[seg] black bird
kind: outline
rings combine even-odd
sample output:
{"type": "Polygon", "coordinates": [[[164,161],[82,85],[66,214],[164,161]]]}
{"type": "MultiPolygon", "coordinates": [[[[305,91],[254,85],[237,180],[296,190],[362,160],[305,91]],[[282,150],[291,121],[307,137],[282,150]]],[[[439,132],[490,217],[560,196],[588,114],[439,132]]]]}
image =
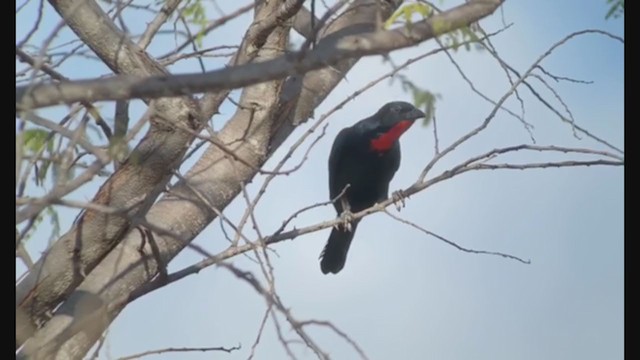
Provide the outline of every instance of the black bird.
{"type": "Polygon", "coordinates": [[[401,157],[399,138],[417,119],[425,117],[424,113],[407,102],[396,101],[385,104],[373,115],[358,122],[352,126],[343,129],[335,138],[329,158],[329,187],[331,200],[335,198],[344,191],[343,197],[334,202],[335,209],[343,220],[343,224],[333,228],[327,243],[321,254],[321,270],[325,274],[330,272],[336,274],[344,267],[348,251],[360,219],[351,221],[351,214],[361,211],[388,198],[389,184],[400,165],[401,157]]]}

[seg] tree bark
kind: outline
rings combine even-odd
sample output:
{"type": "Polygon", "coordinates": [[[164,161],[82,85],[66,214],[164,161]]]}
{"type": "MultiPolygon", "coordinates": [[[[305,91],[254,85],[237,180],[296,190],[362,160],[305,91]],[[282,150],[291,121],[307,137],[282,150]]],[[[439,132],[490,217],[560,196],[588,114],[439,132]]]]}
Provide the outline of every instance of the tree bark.
{"type": "MultiPolygon", "coordinates": [[[[151,122],[150,130],[132,152],[128,159],[101,187],[92,200],[96,204],[123,209],[130,208],[123,214],[108,214],[88,209],[70,230],[64,235],[41,257],[27,276],[16,287],[16,304],[34,323],[47,321],[43,315],[62,301],[118,242],[129,228],[129,218],[145,213],[168,181],[172,170],[178,165],[193,138],[190,132],[176,129],[180,127],[198,131],[202,122],[197,103],[188,97],[158,99],[153,101],[147,114],[151,122]]],[[[88,45],[104,63],[116,73],[132,76],[146,76],[167,74],[166,70],[118,29],[109,18],[93,0],[49,0],[51,4],[80,39],[88,45]]],[[[21,210],[17,216],[17,221],[36,216],[47,203],[40,203],[21,210]]],[[[29,337],[28,330],[32,325],[18,324],[19,338],[29,337]]],[[[52,196],[65,195],[52,191],[52,196]]],[[[99,164],[101,168],[107,164],[99,164]]]]}

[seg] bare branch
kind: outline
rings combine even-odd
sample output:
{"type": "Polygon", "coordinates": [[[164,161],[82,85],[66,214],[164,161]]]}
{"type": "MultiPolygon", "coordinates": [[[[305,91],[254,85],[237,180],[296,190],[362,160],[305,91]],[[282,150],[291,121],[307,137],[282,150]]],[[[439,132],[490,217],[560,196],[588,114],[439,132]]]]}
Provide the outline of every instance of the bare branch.
{"type": "Polygon", "coordinates": [[[253,9],[255,6],[254,1],[249,4],[239,8],[235,11],[227,15],[212,21],[203,29],[192,36],[184,42],[176,47],[177,48],[168,53],[158,57],[160,60],[164,60],[167,58],[172,57],[176,55],[192,43],[199,37],[207,34],[213,30],[223,25],[229,21],[236,18],[245,13],[253,9]]]}
{"type": "Polygon", "coordinates": [[[422,227],[400,217],[392,214],[388,211],[384,210],[385,214],[386,214],[395,220],[408,225],[412,227],[421,231],[426,234],[434,237],[452,246],[461,251],[469,253],[478,254],[482,254],[499,256],[510,259],[518,261],[525,264],[529,264],[532,262],[529,260],[523,260],[522,258],[508,254],[497,252],[480,250],[476,250],[463,247],[454,242],[449,240],[422,227]]]}
{"type": "MultiPolygon", "coordinates": [[[[431,168],[443,157],[458,147],[462,143],[475,136],[486,128],[495,116],[498,110],[507,99],[509,97],[513,94],[516,88],[522,83],[528,86],[530,86],[524,81],[538,65],[556,49],[571,39],[577,36],[593,33],[605,35],[623,42],[623,40],[616,36],[599,30],[585,30],[576,32],[570,34],[554,44],[534,62],[522,76],[518,79],[496,104],[491,112],[485,119],[481,125],[464,135],[449,146],[431,160],[424,169],[420,175],[420,181],[424,180],[424,179],[431,168]]],[[[538,98],[542,101],[545,101],[541,98],[538,98]]],[[[618,150],[617,148],[613,147],[614,149],[618,150]]]]}
{"type": "Polygon", "coordinates": [[[228,353],[241,349],[241,344],[233,347],[228,348],[224,347],[213,347],[191,348],[169,348],[154,350],[147,351],[140,353],[123,357],[117,359],[119,360],[131,360],[140,358],[151,355],[155,355],[167,353],[174,353],[197,352],[203,352],[220,351],[228,353]]]}
{"type": "Polygon", "coordinates": [[[584,148],[573,148],[550,145],[552,146],[544,146],[524,144],[520,145],[494,149],[484,154],[472,157],[460,165],[465,166],[481,161],[493,158],[496,155],[525,150],[544,152],[577,153],[582,154],[599,155],[613,159],[623,161],[623,158],[619,155],[603,151],[584,148]]]}
{"type": "MultiPolygon", "coordinates": [[[[473,82],[467,76],[458,63],[444,46],[440,40],[436,39],[439,44],[444,50],[445,53],[458,72],[469,86],[471,90],[483,99],[488,102],[495,106],[496,105],[496,101],[492,99],[479,90],[477,88],[473,82]]],[[[514,112],[503,106],[500,106],[500,109],[503,110],[521,122],[528,133],[533,143],[536,143],[532,132],[533,126],[525,120],[523,116],[514,113],[514,112]]],[[[511,25],[510,23],[508,26],[500,30],[501,31],[508,29],[511,25]]],[[[517,88],[514,92],[517,94],[517,88]]]]}
{"type": "Polygon", "coordinates": [[[284,307],[280,301],[274,296],[264,289],[251,273],[242,271],[231,265],[226,263],[220,263],[218,265],[228,270],[237,277],[243,280],[252,286],[254,290],[264,297],[268,304],[273,304],[286,318],[288,322],[292,324],[295,331],[310,349],[321,359],[330,359],[304,331],[299,325],[299,322],[293,318],[288,309],[284,307]]]}
{"type": "MultiPolygon", "coordinates": [[[[319,30],[326,27],[329,19],[336,14],[350,1],[346,0],[339,0],[330,8],[328,8],[324,15],[319,20],[315,18],[315,14],[310,14],[309,19],[311,22],[310,27],[310,31],[304,42],[301,47],[297,58],[302,58],[309,49],[312,44],[315,46],[319,30]]],[[[312,2],[312,11],[314,12],[313,6],[314,2],[312,2]]]]}
{"type": "MultiPolygon", "coordinates": [[[[51,67],[50,65],[44,62],[38,64],[36,60],[26,53],[19,48],[16,48],[16,54],[20,59],[22,61],[27,63],[33,67],[39,66],[42,71],[50,76],[54,79],[60,81],[69,81],[69,79],[64,76],[51,67]]],[[[104,133],[107,138],[110,139],[112,135],[111,130],[102,117],[97,109],[90,103],[85,101],[81,101],[81,104],[91,113],[95,120],[97,124],[101,129],[104,133]]]]}
{"type": "MultiPolygon", "coordinates": [[[[20,41],[18,43],[16,46],[17,48],[21,48],[29,41],[31,37],[38,29],[41,23],[43,11],[44,0],[39,0],[39,2],[37,14],[36,19],[34,25],[29,31],[24,38],[20,41]]],[[[22,6],[26,5],[26,2],[17,10],[18,12],[22,7],[22,6]]]]}
{"type": "MultiPolygon", "coordinates": [[[[574,125],[575,123],[575,119],[569,107],[562,98],[556,90],[543,78],[540,75],[532,73],[531,76],[538,80],[553,94],[556,99],[563,107],[569,118],[569,121],[574,125]]],[[[574,133],[574,135],[577,139],[578,137],[576,133],[575,126],[572,126],[574,133]]]]}
{"type": "Polygon", "coordinates": [[[37,216],[45,207],[91,180],[107,164],[98,159],[89,165],[85,171],[71,181],[58,185],[47,194],[20,211],[16,215],[16,223],[19,223],[37,216]]]}
{"type": "Polygon", "coordinates": [[[286,353],[291,360],[297,360],[297,358],[293,353],[289,344],[293,342],[294,341],[286,340],[282,334],[282,330],[277,317],[274,311],[272,310],[268,313],[270,313],[276,332],[278,339],[282,345],[285,350],[286,353]]]}
{"type": "Polygon", "coordinates": [[[281,5],[272,13],[269,16],[261,18],[250,27],[246,37],[243,41],[243,46],[248,46],[248,53],[250,54],[254,52],[258,49],[262,48],[268,37],[274,29],[295,15],[302,6],[304,0],[283,0],[281,5]]]}
{"type": "Polygon", "coordinates": [[[439,141],[437,129],[437,121],[435,113],[433,115],[432,121],[433,125],[434,143],[434,155],[437,156],[438,156],[440,152],[439,145],[439,141]]]}
{"type": "MultiPolygon", "coordinates": [[[[406,196],[410,196],[431,186],[437,183],[472,170],[518,169],[519,170],[554,167],[560,168],[565,167],[592,166],[596,165],[613,166],[623,166],[624,162],[620,161],[604,160],[595,160],[591,161],[570,161],[523,164],[488,164],[480,163],[453,169],[425,182],[419,182],[402,191],[406,196]]],[[[265,243],[268,245],[285,240],[293,239],[301,235],[335,226],[341,223],[341,219],[336,219],[317,224],[292,230],[273,236],[267,237],[265,243]]],[[[390,198],[352,216],[353,220],[359,219],[370,214],[382,211],[390,205],[394,204],[394,199],[390,198]]],[[[222,260],[250,250],[248,246],[243,245],[233,249],[230,249],[216,256],[218,260],[222,260]]]]}
{"type": "MultiPolygon", "coordinates": [[[[577,130],[581,133],[598,142],[622,154],[625,153],[621,149],[593,134],[584,128],[578,125],[570,119],[565,117],[542,97],[526,80],[522,80],[522,82],[540,102],[555,114],[556,114],[561,121],[569,123],[572,127],[573,131],[577,130]]],[[[618,41],[624,44],[624,39],[607,32],[595,29],[588,29],[576,32],[570,34],[552,46],[544,56],[548,55],[556,48],[574,37],[587,34],[597,34],[605,36],[618,41]]],[[[523,79],[528,76],[521,77],[519,72],[509,65],[499,60],[507,69],[523,79]]],[[[534,69],[539,69],[541,67],[538,61],[534,66],[534,69]]],[[[528,73],[531,74],[531,68],[528,73]]],[[[550,76],[555,79],[553,75],[550,76]]]]}
{"type": "MultiPolygon", "coordinates": [[[[489,164],[481,162],[493,158],[497,155],[524,150],[600,155],[616,159],[617,155],[590,149],[570,148],[551,146],[546,147],[526,144],[515,146],[495,149],[484,154],[473,157],[460,164],[425,182],[417,182],[401,192],[407,197],[424,190],[438,183],[469,171],[480,170],[514,169],[521,170],[554,167],[569,167],[603,165],[608,166],[623,166],[625,162],[609,160],[572,161],[520,164],[489,164]]],[[[298,236],[328,228],[340,224],[342,220],[340,218],[284,232],[282,232],[282,227],[278,229],[271,235],[264,238],[264,245],[260,245],[260,239],[254,242],[249,242],[244,245],[233,246],[217,254],[169,275],[167,281],[172,282],[197,273],[203,269],[227,259],[254,249],[258,246],[270,245],[286,240],[294,239],[298,236]]],[[[525,260],[508,254],[468,249],[462,247],[440,236],[420,228],[429,234],[465,252],[500,256],[527,263],[525,260]]],[[[391,198],[353,215],[353,220],[378,212],[385,211],[386,207],[393,204],[395,200],[391,198]]],[[[161,284],[149,283],[136,297],[159,288],[161,284]]]]}
{"type": "Polygon", "coordinates": [[[18,14],[24,7],[25,6],[31,1],[29,0],[24,0],[24,2],[17,7],[16,10],[16,14],[18,14]]]}
{"type": "Polygon", "coordinates": [[[344,59],[384,53],[389,51],[412,46],[445,32],[454,30],[492,14],[504,0],[470,2],[416,23],[412,27],[386,31],[380,31],[354,36],[348,36],[337,39],[328,38],[318,43],[317,47],[298,61],[286,55],[275,59],[258,63],[253,63],[204,73],[167,76],[141,77],[137,76],[117,77],[109,79],[77,81],[72,83],[49,85],[43,84],[35,86],[29,94],[24,87],[16,88],[16,108],[21,109],[29,109],[84,100],[88,101],[167,97],[237,88],[258,82],[277,79],[289,75],[301,74],[333,64],[344,59]]]}
{"type": "MultiPolygon", "coordinates": [[[[272,310],[274,306],[286,319],[292,326],[294,330],[309,348],[321,359],[328,360],[328,357],[308,335],[302,328],[297,320],[291,315],[290,310],[285,307],[273,287],[273,278],[267,280],[270,285],[268,289],[265,289],[251,272],[241,270],[233,265],[226,263],[219,263],[218,265],[228,270],[237,277],[245,281],[254,288],[254,290],[264,298],[267,304],[268,312],[271,312],[273,321],[280,339],[291,358],[295,359],[295,357],[291,352],[286,341],[282,337],[280,328],[276,317],[272,310]]],[[[214,256],[197,245],[191,244],[189,247],[208,258],[214,256]]]]}
{"type": "Polygon", "coordinates": [[[257,333],[256,338],[251,348],[251,351],[249,356],[246,360],[250,360],[254,357],[255,351],[260,341],[268,316],[271,311],[272,305],[269,305],[266,310],[264,315],[262,319],[257,333]]]}
{"type": "Polygon", "coordinates": [[[309,325],[314,325],[328,327],[337,334],[344,339],[355,349],[362,359],[367,360],[368,358],[365,353],[355,341],[351,339],[348,335],[339,329],[331,323],[326,321],[312,320],[306,320],[308,321],[303,321],[297,324],[301,327],[309,325]]]}
{"type": "Polygon", "coordinates": [[[575,161],[573,160],[557,162],[532,163],[522,164],[513,164],[509,163],[495,164],[480,163],[469,166],[467,170],[487,170],[506,169],[519,170],[543,168],[557,168],[566,167],[595,166],[599,165],[614,166],[623,166],[625,162],[617,161],[598,159],[600,160],[584,161],[575,161]]]}
{"type": "MultiPolygon", "coordinates": [[[[223,49],[237,49],[240,47],[233,45],[223,45],[221,46],[217,46],[204,49],[185,54],[177,54],[166,58],[160,61],[163,66],[167,66],[177,62],[181,60],[193,57],[197,57],[202,56],[210,52],[223,49]]],[[[210,55],[211,57],[218,56],[233,56],[235,53],[227,53],[219,55],[210,55]]]]}
{"type": "MultiPolygon", "coordinates": [[[[191,36],[191,31],[188,25],[186,20],[182,14],[180,14],[177,20],[180,21],[186,30],[188,35],[191,36]]],[[[200,66],[201,71],[204,73],[206,72],[206,69],[203,61],[201,57],[196,58],[200,66]]],[[[196,43],[192,43],[192,47],[193,51],[197,51],[197,47],[196,43]]]]}
{"type": "Polygon", "coordinates": [[[131,42],[125,34],[121,32],[109,17],[94,0],[48,0],[52,5],[81,40],[95,52],[102,61],[116,73],[143,76],[166,74],[169,73],[159,65],[138,46],[131,42]]]}
{"type": "MultiPolygon", "coordinates": [[[[66,128],[51,121],[43,118],[31,112],[23,114],[23,118],[28,121],[45,128],[53,131],[77,143],[93,155],[99,160],[104,163],[108,162],[109,158],[105,151],[97,148],[86,140],[81,138],[77,138],[74,133],[66,128]]],[[[16,220],[17,224],[22,221],[20,215],[16,220]]]]}
{"type": "Polygon", "coordinates": [[[568,77],[558,76],[551,73],[541,66],[536,67],[541,70],[542,73],[548,76],[557,82],[564,81],[582,84],[593,84],[593,81],[591,81],[576,79],[568,77]]]}
{"type": "Polygon", "coordinates": [[[142,49],[146,49],[151,42],[152,39],[160,28],[167,20],[175,10],[182,0],[167,0],[156,16],[148,26],[144,33],[139,39],[138,44],[142,49]]]}
{"type": "Polygon", "coordinates": [[[22,243],[18,243],[18,245],[16,248],[16,257],[22,260],[23,263],[27,269],[28,271],[32,268],[34,264],[29,254],[22,243]]]}
{"type": "MultiPolygon", "coordinates": [[[[124,208],[116,208],[93,203],[64,199],[52,199],[49,205],[60,205],[69,207],[73,208],[86,209],[90,209],[95,211],[104,213],[109,214],[114,214],[125,213],[129,211],[134,207],[138,205],[138,203],[135,203],[128,207],[124,208]]],[[[41,201],[36,198],[16,198],[16,204],[21,205],[25,205],[41,201]]]]}
{"type": "Polygon", "coordinates": [[[286,219],[282,224],[274,233],[274,235],[280,234],[285,229],[289,222],[302,213],[315,208],[328,205],[334,203],[344,196],[345,192],[350,187],[348,183],[343,190],[334,198],[327,201],[318,203],[303,207],[295,212],[286,219]]]}

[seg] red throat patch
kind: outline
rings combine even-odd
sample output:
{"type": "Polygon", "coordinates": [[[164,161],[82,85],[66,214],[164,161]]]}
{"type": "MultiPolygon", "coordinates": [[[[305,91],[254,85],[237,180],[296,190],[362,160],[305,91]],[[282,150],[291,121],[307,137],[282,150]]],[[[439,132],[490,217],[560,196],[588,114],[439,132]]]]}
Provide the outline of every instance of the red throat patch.
{"type": "Polygon", "coordinates": [[[376,138],[371,140],[370,145],[371,149],[380,152],[385,152],[391,149],[393,145],[400,137],[404,132],[410,128],[413,122],[408,120],[398,122],[395,126],[393,126],[390,130],[376,138]]]}

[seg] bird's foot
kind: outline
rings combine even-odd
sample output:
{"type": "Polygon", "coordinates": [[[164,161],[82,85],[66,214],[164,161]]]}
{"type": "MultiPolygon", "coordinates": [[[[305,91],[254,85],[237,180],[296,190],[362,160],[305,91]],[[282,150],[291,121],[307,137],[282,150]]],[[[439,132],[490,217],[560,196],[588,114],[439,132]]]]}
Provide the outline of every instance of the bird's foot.
{"type": "Polygon", "coordinates": [[[393,202],[398,212],[399,211],[405,207],[405,199],[409,197],[405,194],[403,190],[397,190],[392,193],[392,196],[393,202]]]}
{"type": "Polygon", "coordinates": [[[341,222],[335,225],[336,229],[337,229],[341,226],[345,229],[350,232],[352,231],[352,227],[351,223],[353,220],[353,213],[349,210],[345,210],[341,213],[340,218],[341,222]]]}

